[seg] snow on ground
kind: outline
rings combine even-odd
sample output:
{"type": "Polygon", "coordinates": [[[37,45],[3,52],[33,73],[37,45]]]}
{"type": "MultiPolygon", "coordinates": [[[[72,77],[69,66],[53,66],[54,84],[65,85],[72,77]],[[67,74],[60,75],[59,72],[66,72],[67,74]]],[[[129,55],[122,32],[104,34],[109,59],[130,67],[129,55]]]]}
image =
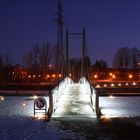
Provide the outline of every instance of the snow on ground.
{"type": "Polygon", "coordinates": [[[59,126],[58,122],[51,121],[47,123],[42,120],[37,120],[32,118],[33,116],[33,102],[34,102],[33,98],[27,97],[5,97],[5,99],[4,100],[0,100],[0,140],[55,140],[71,138],[84,139],[84,138],[85,137],[81,138],[80,134],[75,133],[69,130],[69,131],[60,130],[58,126],[59,126]]]}
{"type": "MultiPolygon", "coordinates": [[[[33,119],[33,107],[34,99],[30,97],[26,96],[19,97],[13,96],[14,97],[6,96],[8,97],[4,97],[4,101],[1,96],[0,99],[0,140],[56,140],[73,139],[86,140],[85,136],[83,135],[79,132],[74,132],[71,130],[64,130],[59,127],[61,125],[59,122],[52,119],[51,121],[47,123],[42,120],[39,120],[33,119]]],[[[140,97],[116,97],[112,98],[104,97],[100,97],[100,105],[102,114],[111,117],[127,117],[140,116],[140,97]]],[[[138,120],[138,125],[140,124],[138,120]]]]}
{"type": "Polygon", "coordinates": [[[140,99],[139,95],[138,97],[133,96],[129,97],[114,97],[110,96],[112,97],[100,97],[99,105],[101,109],[101,113],[106,116],[113,117],[135,117],[140,116],[140,99]]]}

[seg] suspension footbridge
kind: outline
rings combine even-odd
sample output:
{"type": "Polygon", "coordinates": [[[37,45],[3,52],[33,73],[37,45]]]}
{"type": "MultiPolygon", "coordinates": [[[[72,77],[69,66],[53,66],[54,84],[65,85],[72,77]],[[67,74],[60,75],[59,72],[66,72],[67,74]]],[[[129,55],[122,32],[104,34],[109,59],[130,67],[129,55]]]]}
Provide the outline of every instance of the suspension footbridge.
{"type": "Polygon", "coordinates": [[[91,93],[88,88],[88,85],[86,88],[86,84],[74,83],[68,85],[67,86],[63,92],[64,92],[63,95],[56,104],[56,107],[53,113],[52,117],[94,117],[96,116],[94,110],[91,100],[91,93]]]}

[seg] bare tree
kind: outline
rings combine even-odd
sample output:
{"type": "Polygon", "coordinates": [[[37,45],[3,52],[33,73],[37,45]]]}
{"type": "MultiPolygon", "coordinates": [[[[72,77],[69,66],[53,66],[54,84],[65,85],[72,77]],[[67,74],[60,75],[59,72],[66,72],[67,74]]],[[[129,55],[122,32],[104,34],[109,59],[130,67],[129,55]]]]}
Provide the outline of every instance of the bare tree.
{"type": "Polygon", "coordinates": [[[37,45],[34,47],[32,49],[24,58],[24,62],[26,66],[31,73],[38,74],[42,74],[46,71],[48,70],[48,65],[50,64],[51,60],[51,55],[52,51],[50,43],[45,43],[47,44],[43,44],[42,46],[37,45]]]}
{"type": "Polygon", "coordinates": [[[131,49],[131,54],[132,64],[132,68],[135,68],[133,69],[137,68],[137,66],[139,59],[139,53],[137,52],[139,52],[137,48],[135,47],[131,49]]]}
{"type": "Polygon", "coordinates": [[[103,71],[107,70],[108,66],[106,62],[103,60],[98,60],[100,61],[96,60],[95,64],[93,66],[93,70],[98,71],[103,71]]]}
{"type": "Polygon", "coordinates": [[[48,71],[48,67],[51,62],[51,57],[52,59],[51,55],[52,57],[52,51],[51,44],[49,43],[45,43],[47,44],[43,44],[42,48],[40,48],[40,58],[39,59],[41,72],[44,73],[48,71]]]}
{"type": "Polygon", "coordinates": [[[130,53],[130,49],[127,47],[121,47],[123,48],[119,48],[116,53],[114,57],[113,64],[114,67],[117,68],[128,68],[130,65],[130,60],[131,56],[130,53]]]}
{"type": "Polygon", "coordinates": [[[2,55],[4,56],[0,55],[0,77],[1,75],[0,79],[1,78],[5,80],[10,80],[11,79],[11,75],[10,74],[12,73],[13,69],[13,67],[11,63],[10,58],[8,55],[2,55]]]}
{"type": "Polygon", "coordinates": [[[9,55],[2,55],[4,56],[0,55],[0,67],[2,67],[2,68],[7,66],[11,64],[10,58],[9,55]]]}
{"type": "Polygon", "coordinates": [[[26,66],[31,73],[35,73],[38,74],[39,72],[39,66],[40,68],[39,61],[40,49],[38,45],[34,46],[36,47],[33,47],[31,51],[25,56],[25,60],[26,66]]]}

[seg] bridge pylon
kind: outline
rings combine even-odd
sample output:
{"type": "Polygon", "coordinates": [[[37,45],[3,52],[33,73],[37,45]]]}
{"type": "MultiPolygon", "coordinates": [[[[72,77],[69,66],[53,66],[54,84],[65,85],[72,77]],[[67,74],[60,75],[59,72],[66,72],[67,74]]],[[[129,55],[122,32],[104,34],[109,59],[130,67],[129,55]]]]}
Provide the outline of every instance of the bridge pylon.
{"type": "Polygon", "coordinates": [[[71,74],[71,67],[70,58],[71,60],[70,55],[70,50],[69,41],[69,37],[72,35],[78,35],[82,36],[82,50],[81,59],[80,64],[81,62],[80,69],[80,74],[79,74],[80,76],[78,80],[82,77],[86,77],[86,70],[85,65],[86,67],[85,62],[86,56],[85,54],[86,50],[85,35],[85,30],[84,28],[82,32],[72,32],[71,34],[67,28],[66,35],[66,75],[68,78],[71,74]]]}

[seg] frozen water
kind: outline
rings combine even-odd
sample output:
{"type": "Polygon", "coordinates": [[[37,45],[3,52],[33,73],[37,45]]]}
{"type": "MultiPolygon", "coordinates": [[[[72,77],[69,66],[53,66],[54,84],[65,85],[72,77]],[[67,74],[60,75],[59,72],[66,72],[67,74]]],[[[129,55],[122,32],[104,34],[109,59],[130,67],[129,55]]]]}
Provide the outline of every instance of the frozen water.
{"type": "Polygon", "coordinates": [[[112,97],[114,98],[106,97],[100,97],[100,105],[99,105],[101,109],[101,113],[106,116],[115,117],[133,117],[140,116],[140,97],[130,96],[132,97],[112,97]]]}
{"type": "MultiPolygon", "coordinates": [[[[33,119],[33,106],[34,100],[33,98],[28,96],[24,97],[24,96],[20,97],[12,96],[13,97],[7,96],[4,100],[0,100],[0,140],[52,140],[71,139],[75,139],[86,140],[85,136],[78,132],[78,133],[74,132],[71,130],[64,130],[59,128],[60,123],[53,121],[53,120],[47,123],[40,120],[33,119]]],[[[106,116],[113,117],[131,117],[140,116],[140,97],[116,97],[112,98],[106,97],[100,97],[100,105],[102,114],[106,116]]],[[[80,111],[76,108],[72,111],[80,113],[78,112],[80,111]]],[[[140,126],[140,124],[138,120],[136,125],[140,126]]],[[[76,90],[79,87],[74,87],[76,88],[72,90],[76,90]]],[[[47,100],[48,100],[47,97],[43,97],[47,100]]],[[[76,106],[76,102],[73,104],[76,106]]],[[[76,98],[74,99],[78,102],[76,98]]]]}

